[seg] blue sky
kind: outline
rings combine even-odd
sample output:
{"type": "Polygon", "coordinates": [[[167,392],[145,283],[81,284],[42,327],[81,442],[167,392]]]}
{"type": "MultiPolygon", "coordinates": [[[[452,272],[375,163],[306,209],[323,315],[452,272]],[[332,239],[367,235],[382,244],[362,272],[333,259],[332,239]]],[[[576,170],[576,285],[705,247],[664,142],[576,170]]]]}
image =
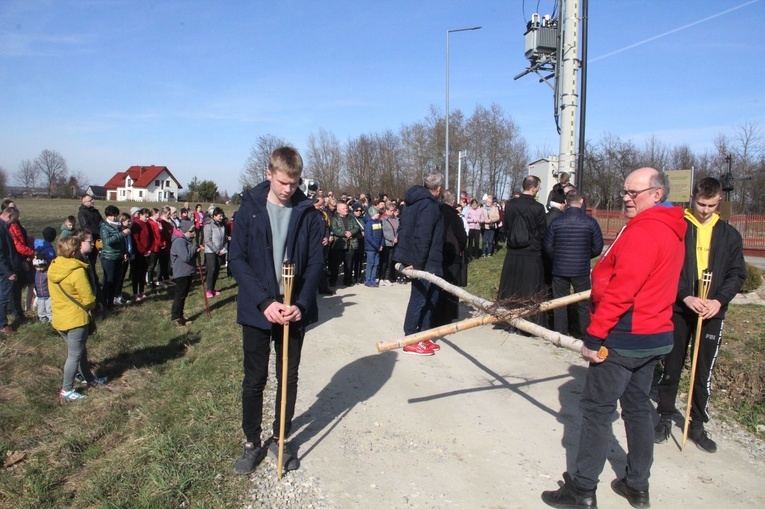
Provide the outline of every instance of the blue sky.
{"type": "MultiPolygon", "coordinates": [[[[167,165],[184,186],[195,176],[216,181],[220,190],[237,191],[239,173],[258,135],[277,134],[304,150],[309,136],[322,128],[334,133],[343,142],[364,133],[380,132],[424,119],[432,104],[444,111],[446,30],[481,25],[481,30],[450,35],[450,107],[471,114],[476,105],[499,104],[516,121],[533,154],[544,147],[557,152],[551,90],[532,76],[512,81],[525,67],[523,40],[526,21],[533,12],[551,13],[553,0],[459,1],[374,0],[294,1],[68,1],[4,0],[0,1],[0,165],[12,174],[23,159],[33,159],[45,148],[59,151],[73,171],[80,171],[94,184],[104,184],[114,173],[135,165],[167,165]]],[[[688,143],[695,151],[711,149],[714,136],[749,121],[765,127],[763,60],[765,56],[765,0],[612,0],[590,2],[587,138],[596,140],[606,131],[640,143],[651,134],[670,144],[688,143]]]]}

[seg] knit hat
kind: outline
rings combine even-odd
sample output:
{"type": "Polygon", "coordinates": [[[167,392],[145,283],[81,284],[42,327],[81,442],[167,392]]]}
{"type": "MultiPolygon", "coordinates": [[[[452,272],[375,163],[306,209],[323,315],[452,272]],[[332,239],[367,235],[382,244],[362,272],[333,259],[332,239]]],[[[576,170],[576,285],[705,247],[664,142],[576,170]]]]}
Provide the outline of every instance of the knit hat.
{"type": "Polygon", "coordinates": [[[367,211],[367,215],[370,217],[372,217],[379,213],[378,212],[377,208],[374,206],[370,206],[367,211]]]}
{"type": "Polygon", "coordinates": [[[130,215],[133,216],[138,212],[140,211],[140,208],[138,207],[132,207],[130,210],[130,215]]]}
{"type": "Polygon", "coordinates": [[[188,232],[194,229],[195,229],[195,227],[194,222],[188,219],[181,219],[179,228],[183,233],[188,232]]]}

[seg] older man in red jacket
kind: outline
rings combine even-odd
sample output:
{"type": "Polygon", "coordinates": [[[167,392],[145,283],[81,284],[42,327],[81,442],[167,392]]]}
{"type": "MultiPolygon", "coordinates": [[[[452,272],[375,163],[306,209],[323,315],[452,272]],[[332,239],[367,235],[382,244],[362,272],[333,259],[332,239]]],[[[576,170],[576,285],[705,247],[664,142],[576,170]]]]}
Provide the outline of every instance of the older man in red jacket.
{"type": "Polygon", "coordinates": [[[630,173],[621,192],[628,222],[592,271],[592,304],[591,321],[583,339],[582,356],[590,362],[580,405],[582,416],[581,434],[573,471],[563,474],[565,485],[556,491],[545,491],[542,500],[553,508],[597,508],[596,488],[608,454],[613,414],[620,402],[626,431],[628,452],[625,475],[611,484],[614,491],[627,499],[633,507],[649,507],[648,479],[653,458],[653,408],[649,396],[654,369],[659,359],[671,351],[673,343],[672,311],[683,261],[686,225],[681,208],[668,206],[665,202],[668,194],[668,184],[663,174],[652,168],[642,168],[630,173]],[[598,353],[601,347],[607,348],[607,356],[598,353]]]}

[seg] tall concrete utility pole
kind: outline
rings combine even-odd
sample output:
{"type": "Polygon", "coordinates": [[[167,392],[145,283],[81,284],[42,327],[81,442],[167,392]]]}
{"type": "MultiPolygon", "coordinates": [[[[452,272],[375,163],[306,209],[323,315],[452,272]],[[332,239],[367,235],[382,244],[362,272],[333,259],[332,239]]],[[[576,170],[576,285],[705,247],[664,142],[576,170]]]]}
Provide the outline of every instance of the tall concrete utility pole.
{"type": "Polygon", "coordinates": [[[578,54],[579,0],[565,0],[560,14],[561,26],[561,41],[558,52],[558,59],[560,72],[557,81],[557,108],[559,112],[559,128],[560,132],[559,155],[559,171],[565,171],[574,176],[576,172],[577,148],[577,136],[578,106],[579,100],[577,78],[580,64],[578,54]]]}
{"type": "Polygon", "coordinates": [[[515,77],[516,80],[530,73],[534,73],[553,90],[555,123],[559,136],[559,149],[557,157],[552,154],[547,158],[535,162],[545,165],[535,164],[535,170],[542,181],[542,190],[539,196],[546,196],[556,181],[560,172],[568,172],[573,183],[581,188],[582,184],[577,177],[581,177],[581,171],[577,171],[578,152],[581,146],[577,144],[585,122],[579,110],[584,114],[584,90],[580,85],[579,80],[582,64],[581,58],[586,57],[583,37],[587,34],[579,30],[586,26],[586,20],[581,19],[581,12],[586,12],[586,4],[588,0],[557,0],[555,10],[551,15],[533,14],[528,22],[524,36],[525,42],[525,56],[530,62],[525,71],[515,77]]]}

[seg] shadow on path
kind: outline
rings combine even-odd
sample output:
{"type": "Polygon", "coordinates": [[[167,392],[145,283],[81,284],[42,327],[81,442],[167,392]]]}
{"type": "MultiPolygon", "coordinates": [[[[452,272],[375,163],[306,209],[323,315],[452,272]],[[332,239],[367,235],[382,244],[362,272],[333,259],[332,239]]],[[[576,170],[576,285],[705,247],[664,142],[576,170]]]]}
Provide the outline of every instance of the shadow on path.
{"type": "Polygon", "coordinates": [[[509,390],[525,399],[532,404],[541,410],[553,416],[559,415],[556,411],[542,404],[521,389],[532,384],[543,383],[569,377],[566,375],[560,375],[534,380],[527,380],[520,377],[509,375],[501,375],[479,361],[471,355],[451,341],[446,339],[440,339],[441,342],[450,346],[458,353],[464,357],[480,369],[489,375],[489,385],[485,386],[470,388],[456,390],[434,395],[417,398],[412,398],[407,401],[410,403],[418,403],[458,395],[480,392],[489,390],[504,389],[509,390]],[[522,379],[521,382],[512,383],[506,379],[510,377],[522,379]]]}
{"type": "Polygon", "coordinates": [[[393,351],[382,354],[374,354],[356,360],[338,370],[328,384],[320,391],[311,407],[293,420],[293,435],[290,441],[297,448],[322,433],[321,437],[306,451],[299,456],[306,456],[327,436],[332,432],[353,409],[356,405],[374,396],[391,376],[397,356],[393,351]]]}

